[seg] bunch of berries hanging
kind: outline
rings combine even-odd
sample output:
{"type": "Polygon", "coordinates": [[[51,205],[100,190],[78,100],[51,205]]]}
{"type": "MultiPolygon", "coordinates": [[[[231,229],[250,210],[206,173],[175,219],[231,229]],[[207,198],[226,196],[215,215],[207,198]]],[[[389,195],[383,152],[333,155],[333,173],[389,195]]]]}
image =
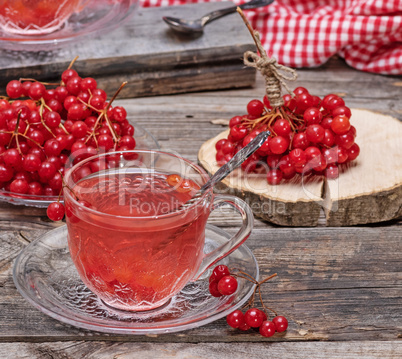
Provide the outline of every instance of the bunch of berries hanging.
{"type": "Polygon", "coordinates": [[[307,89],[300,87],[296,88],[292,94],[281,95],[282,85],[291,93],[286,84],[285,80],[295,80],[297,76],[294,70],[278,64],[274,58],[269,58],[261,44],[258,32],[252,30],[246,19],[243,17],[254,39],[260,55],[249,51],[244,54],[244,63],[259,70],[266,80],[266,93],[262,100],[254,99],[247,104],[247,113],[242,115],[233,117],[229,123],[230,131],[227,138],[219,140],[215,145],[216,151],[216,162],[221,166],[230,160],[239,150],[245,146],[262,131],[270,131],[270,136],[256,153],[243,163],[241,167],[246,172],[267,172],[267,182],[271,185],[277,185],[283,180],[289,180],[298,175],[322,175],[332,180],[339,176],[340,166],[356,159],[360,151],[359,146],[355,143],[356,131],[355,127],[350,123],[351,111],[345,104],[344,100],[335,94],[330,94],[322,98],[310,94],[307,89]]]}

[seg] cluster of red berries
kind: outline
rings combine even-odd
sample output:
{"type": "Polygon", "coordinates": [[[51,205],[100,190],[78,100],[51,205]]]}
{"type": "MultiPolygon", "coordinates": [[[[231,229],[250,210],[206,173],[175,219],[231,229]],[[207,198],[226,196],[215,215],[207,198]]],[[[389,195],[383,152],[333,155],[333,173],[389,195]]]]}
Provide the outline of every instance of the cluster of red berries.
{"type": "MultiPolygon", "coordinates": [[[[75,70],[69,68],[62,73],[60,84],[48,84],[29,79],[23,80],[11,80],[6,87],[7,97],[0,97],[0,188],[22,198],[32,195],[44,198],[62,194],[64,173],[66,165],[73,164],[96,154],[100,151],[131,150],[135,148],[134,127],[128,122],[126,110],[120,106],[112,107],[111,104],[117,94],[109,101],[104,90],[98,88],[96,80],[90,77],[81,78],[75,70]]],[[[64,217],[64,206],[56,201],[48,207],[48,215],[50,219],[59,220],[64,217]]]]}
{"type": "Polygon", "coordinates": [[[238,287],[238,283],[236,278],[231,275],[229,268],[225,265],[217,265],[214,269],[209,279],[209,291],[212,296],[216,297],[220,297],[226,295],[231,295],[235,293],[238,287]]]}
{"type": "Polygon", "coordinates": [[[335,94],[329,94],[322,99],[312,95],[304,87],[299,87],[294,90],[294,97],[287,95],[283,95],[284,105],[278,108],[272,108],[266,95],[262,101],[255,99],[248,102],[246,115],[233,117],[229,123],[230,131],[227,138],[219,140],[216,144],[216,162],[221,166],[230,160],[239,150],[245,146],[257,135],[263,131],[269,130],[272,134],[257,151],[240,166],[246,173],[267,171],[267,180],[270,185],[277,185],[283,180],[289,180],[298,174],[303,175],[313,174],[322,175],[330,179],[338,178],[340,166],[356,159],[360,151],[359,146],[355,143],[356,131],[355,127],[350,124],[351,110],[345,106],[344,100],[335,94]]]}
{"type": "Polygon", "coordinates": [[[268,320],[266,312],[254,307],[249,309],[244,313],[240,310],[236,310],[228,315],[226,319],[229,326],[244,331],[248,330],[251,328],[258,328],[261,335],[265,337],[269,337],[273,336],[276,332],[280,333],[286,331],[288,324],[287,319],[283,316],[275,316],[272,321],[268,320]]]}
{"type": "MultiPolygon", "coordinates": [[[[260,310],[254,306],[255,293],[260,290],[261,284],[277,275],[275,274],[269,277],[260,282],[255,281],[252,277],[240,271],[239,274],[231,273],[230,269],[225,265],[217,265],[214,269],[209,278],[209,291],[212,296],[219,297],[226,295],[231,295],[235,293],[238,287],[238,282],[236,276],[253,282],[256,286],[254,293],[250,300],[249,304],[250,308],[244,313],[240,310],[236,310],[229,314],[226,319],[229,326],[244,331],[248,330],[251,328],[259,328],[259,333],[265,337],[270,337],[276,333],[274,332],[282,332],[286,330],[288,326],[288,320],[283,316],[278,316],[273,310],[268,308],[262,303],[261,303],[265,310],[260,310]],[[269,322],[266,310],[269,310],[275,313],[275,317],[269,322]]],[[[262,296],[260,292],[260,301],[262,296]]]]}

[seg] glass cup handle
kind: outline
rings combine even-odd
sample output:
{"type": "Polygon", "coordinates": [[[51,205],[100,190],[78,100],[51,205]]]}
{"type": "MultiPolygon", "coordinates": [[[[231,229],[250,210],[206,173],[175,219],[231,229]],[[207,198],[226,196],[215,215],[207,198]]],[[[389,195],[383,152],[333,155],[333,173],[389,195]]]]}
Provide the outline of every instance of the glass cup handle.
{"type": "Polygon", "coordinates": [[[211,212],[225,204],[228,204],[240,213],[243,222],[241,227],[237,233],[224,244],[209,253],[205,254],[200,266],[197,272],[193,278],[193,280],[197,280],[207,269],[223,258],[231,253],[244,243],[249,236],[253,228],[253,214],[251,208],[244,201],[237,197],[229,195],[215,195],[212,207],[211,212]]]}

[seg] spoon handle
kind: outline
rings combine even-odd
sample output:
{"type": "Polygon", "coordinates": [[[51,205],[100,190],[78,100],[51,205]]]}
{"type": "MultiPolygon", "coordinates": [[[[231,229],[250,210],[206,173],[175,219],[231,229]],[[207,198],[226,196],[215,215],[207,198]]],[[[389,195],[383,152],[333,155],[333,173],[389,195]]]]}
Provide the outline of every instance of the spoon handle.
{"type": "Polygon", "coordinates": [[[266,6],[272,3],[275,0],[252,0],[252,1],[239,5],[239,6],[234,6],[214,11],[202,17],[201,20],[202,25],[206,25],[206,24],[223,16],[236,12],[237,8],[238,7],[243,10],[246,10],[261,7],[266,6]]]}
{"type": "Polygon", "coordinates": [[[239,166],[257,150],[266,141],[270,134],[270,131],[264,131],[256,136],[250,143],[236,153],[235,156],[218,170],[210,179],[207,183],[206,183],[200,188],[199,192],[203,193],[206,190],[212,187],[223,179],[235,169],[239,166]]]}

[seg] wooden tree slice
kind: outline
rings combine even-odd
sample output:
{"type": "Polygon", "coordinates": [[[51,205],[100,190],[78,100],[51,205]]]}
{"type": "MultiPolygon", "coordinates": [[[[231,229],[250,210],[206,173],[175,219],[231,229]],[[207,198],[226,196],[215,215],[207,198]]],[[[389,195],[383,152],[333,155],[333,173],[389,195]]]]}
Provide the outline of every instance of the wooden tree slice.
{"type": "MultiPolygon", "coordinates": [[[[357,133],[356,141],[359,145],[361,150],[359,157],[347,168],[341,172],[339,178],[334,180],[329,180],[312,176],[299,176],[291,181],[273,187],[267,183],[265,174],[246,174],[238,168],[216,188],[220,192],[232,193],[244,199],[251,207],[255,215],[273,223],[286,226],[317,226],[322,209],[326,217],[326,225],[331,226],[343,226],[387,221],[402,216],[402,162],[400,158],[402,151],[402,122],[392,117],[365,110],[353,109],[351,123],[356,127],[357,133]]],[[[227,130],[204,143],[199,150],[198,157],[199,162],[210,174],[214,174],[219,168],[215,159],[216,152],[215,144],[219,139],[226,138],[228,134],[227,130]]]]}

